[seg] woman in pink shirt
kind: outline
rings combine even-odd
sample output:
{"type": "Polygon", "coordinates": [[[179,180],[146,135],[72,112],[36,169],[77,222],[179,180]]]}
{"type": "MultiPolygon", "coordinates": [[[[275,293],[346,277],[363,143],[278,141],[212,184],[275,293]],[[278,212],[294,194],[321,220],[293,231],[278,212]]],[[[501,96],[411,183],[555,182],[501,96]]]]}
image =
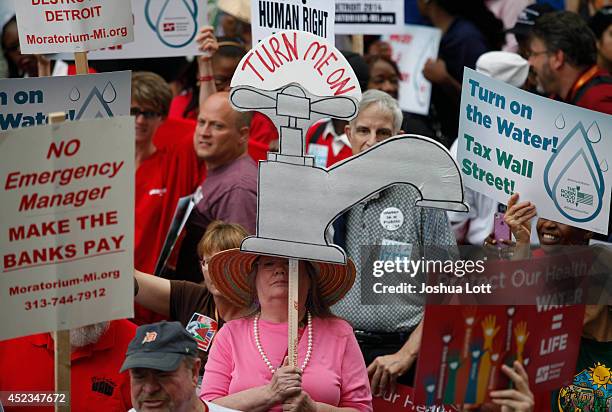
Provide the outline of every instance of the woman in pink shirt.
{"type": "Polygon", "coordinates": [[[351,327],[347,322],[332,315],[328,308],[342,298],[354,284],[355,268],[351,260],[347,266],[325,263],[299,262],[299,300],[298,311],[301,321],[298,334],[298,368],[287,366],[288,262],[285,258],[248,254],[235,249],[216,254],[209,263],[209,274],[220,291],[236,305],[253,308],[251,316],[228,322],[218,334],[208,360],[203,380],[201,398],[231,408],[248,411],[372,411],[372,399],[365,364],[351,327]]]}

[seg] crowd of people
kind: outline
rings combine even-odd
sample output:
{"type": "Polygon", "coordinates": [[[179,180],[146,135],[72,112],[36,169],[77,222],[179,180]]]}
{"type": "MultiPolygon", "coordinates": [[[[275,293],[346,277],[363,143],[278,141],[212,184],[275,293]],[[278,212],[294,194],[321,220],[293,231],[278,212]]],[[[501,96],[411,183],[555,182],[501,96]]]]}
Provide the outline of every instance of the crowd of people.
{"type": "MultiPolygon", "coordinates": [[[[537,206],[514,193],[504,205],[466,187],[469,214],[414,206],[421,193],[411,185],[394,185],[351,207],[334,221],[330,235],[349,257],[347,265],[299,261],[299,323],[298,368],[287,364],[288,259],[240,252],[241,241],[256,232],[258,184],[257,153],[278,150],[279,136],[273,123],[260,113],[234,112],[229,100],[230,81],[239,63],[251,47],[248,14],[236,12],[237,3],[250,8],[249,2],[218,2],[227,4],[218,29],[202,27],[195,40],[203,54],[192,61],[160,59],[152,65],[138,61],[91,63],[91,72],[133,68],[130,113],[135,119],[135,167],[134,318],[106,322],[70,330],[73,411],[234,411],[372,411],[372,397],[393,393],[399,384],[414,386],[415,366],[422,347],[424,300],[395,294],[376,306],[361,304],[361,281],[367,276],[368,258],[361,257],[364,245],[409,245],[413,259],[456,259],[459,245],[502,247],[511,259],[525,259],[550,253],[550,247],[612,242],[611,229],[604,235],[538,217],[537,206]],[[174,249],[160,272],[158,262],[179,198],[191,195],[195,206],[174,249]],[[391,230],[379,221],[383,211],[395,207],[403,217],[401,226],[391,230]],[[494,236],[494,214],[502,212],[514,238],[499,239],[494,236]]],[[[538,95],[612,115],[612,7],[586,0],[581,14],[526,0],[416,0],[422,18],[442,31],[439,58],[427,61],[421,74],[433,84],[431,107],[427,116],[403,112],[398,103],[401,74],[388,43],[374,37],[367,38],[365,54],[343,51],[363,90],[357,116],[349,122],[333,119],[317,122],[305,133],[305,151],[319,167],[329,167],[394,136],[406,133],[431,137],[456,154],[461,85],[465,66],[538,95]]],[[[599,392],[576,394],[579,380],[551,393],[539,393],[529,385],[531,370],[519,360],[502,368],[512,383],[508,389],[491,392],[489,405],[458,405],[459,410],[546,411],[612,411],[612,302],[586,306],[576,377],[599,364],[609,376],[599,392]]],[[[0,341],[0,392],[53,390],[54,344],[51,333],[0,341]]],[[[0,45],[7,63],[7,78],[74,74],[73,64],[21,53],[16,18],[0,14],[0,45]]]]}

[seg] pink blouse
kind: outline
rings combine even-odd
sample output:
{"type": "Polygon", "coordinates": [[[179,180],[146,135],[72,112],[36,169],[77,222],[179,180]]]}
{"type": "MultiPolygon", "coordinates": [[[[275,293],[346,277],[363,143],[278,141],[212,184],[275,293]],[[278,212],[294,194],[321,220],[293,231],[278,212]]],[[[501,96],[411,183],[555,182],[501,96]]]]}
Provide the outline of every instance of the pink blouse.
{"type": "MultiPolygon", "coordinates": [[[[313,318],[313,342],[311,358],[303,373],[302,382],[303,389],[315,401],[339,407],[353,408],[359,411],[372,411],[372,397],[364,361],[351,327],[346,321],[336,318],[313,318]]],[[[205,369],[202,385],[201,399],[208,401],[267,384],[271,381],[272,374],[257,350],[253,333],[253,317],[230,321],[219,331],[211,350],[205,369]]],[[[287,323],[272,323],[259,319],[259,334],[262,347],[269,360],[277,367],[281,364],[287,353],[287,323]]],[[[301,328],[298,349],[298,364],[301,368],[307,349],[307,332],[301,328]]],[[[282,405],[277,405],[270,411],[282,411],[282,405]]]]}

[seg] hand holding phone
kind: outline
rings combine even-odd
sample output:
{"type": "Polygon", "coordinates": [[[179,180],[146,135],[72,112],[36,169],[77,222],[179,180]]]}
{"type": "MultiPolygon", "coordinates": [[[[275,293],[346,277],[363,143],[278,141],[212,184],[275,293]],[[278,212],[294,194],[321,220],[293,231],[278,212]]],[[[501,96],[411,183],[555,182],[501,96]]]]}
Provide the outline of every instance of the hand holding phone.
{"type": "Polygon", "coordinates": [[[511,241],[511,231],[509,227],[504,220],[504,213],[495,212],[494,217],[494,238],[496,241],[498,247],[507,247],[508,245],[507,243],[511,241]]]}

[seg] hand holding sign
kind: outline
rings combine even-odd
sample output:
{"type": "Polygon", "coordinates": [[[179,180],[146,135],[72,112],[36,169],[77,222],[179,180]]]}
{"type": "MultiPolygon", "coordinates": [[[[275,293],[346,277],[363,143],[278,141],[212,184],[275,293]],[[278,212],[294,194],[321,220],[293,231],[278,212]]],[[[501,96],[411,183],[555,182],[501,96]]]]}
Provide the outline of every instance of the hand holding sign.
{"type": "Polygon", "coordinates": [[[510,198],[508,202],[508,208],[504,216],[504,220],[511,230],[518,243],[525,244],[529,244],[531,235],[531,219],[537,215],[536,207],[530,202],[524,202],[518,203],[519,197],[519,193],[514,193],[510,198]]]}
{"type": "Polygon", "coordinates": [[[219,47],[216,37],[214,35],[214,28],[210,26],[205,26],[200,28],[199,32],[196,38],[196,43],[197,41],[199,51],[203,53],[198,58],[200,62],[205,62],[210,60],[219,47]]]}
{"type": "Polygon", "coordinates": [[[293,366],[289,366],[288,358],[285,356],[282,366],[276,370],[270,382],[266,387],[269,392],[269,399],[271,399],[274,404],[285,402],[290,397],[298,395],[301,391],[301,384],[302,374],[300,370],[293,366]]]}
{"type": "Polygon", "coordinates": [[[500,412],[529,412],[533,411],[534,405],[534,396],[529,387],[529,379],[524,367],[520,362],[515,361],[512,368],[506,365],[502,365],[502,372],[508,376],[516,389],[512,389],[493,391],[490,394],[493,403],[502,407],[500,412]]]}

